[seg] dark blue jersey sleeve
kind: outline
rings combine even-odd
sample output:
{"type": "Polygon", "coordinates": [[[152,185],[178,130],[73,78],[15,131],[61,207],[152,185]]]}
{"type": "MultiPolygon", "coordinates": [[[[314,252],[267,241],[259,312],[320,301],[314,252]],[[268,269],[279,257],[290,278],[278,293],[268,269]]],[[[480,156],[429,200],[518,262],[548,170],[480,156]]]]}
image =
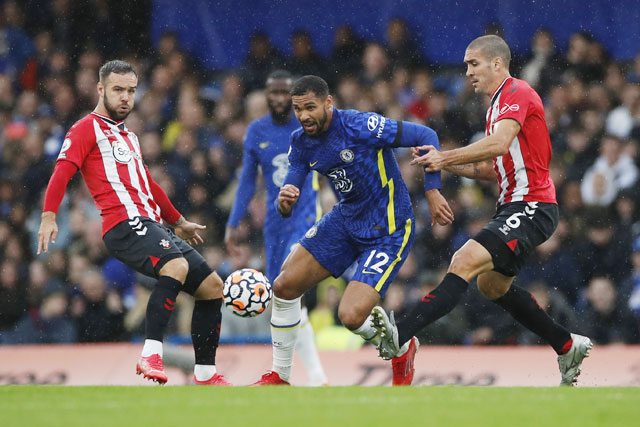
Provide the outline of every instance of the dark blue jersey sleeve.
{"type": "MultiPolygon", "coordinates": [[[[302,190],[306,178],[310,170],[309,167],[303,158],[303,154],[300,149],[298,144],[295,143],[295,131],[290,138],[290,147],[288,156],[289,164],[288,170],[283,185],[292,184],[300,190],[302,190]]],[[[278,199],[276,198],[275,202],[276,210],[284,217],[289,217],[293,212],[296,205],[294,204],[289,215],[283,215],[279,208],[278,199]]]]}
{"type": "Polygon", "coordinates": [[[348,110],[343,113],[347,131],[351,137],[359,141],[381,148],[392,147],[397,146],[398,128],[399,122],[385,117],[376,113],[368,113],[352,110],[348,110]]]}
{"type": "MultiPolygon", "coordinates": [[[[439,139],[436,132],[431,128],[410,122],[403,121],[399,124],[398,139],[398,146],[409,147],[427,145],[431,145],[439,150],[439,139]]],[[[441,171],[436,172],[425,172],[424,183],[425,192],[432,189],[440,189],[441,185],[441,171]]]]}
{"type": "Polygon", "coordinates": [[[235,198],[227,223],[228,226],[237,227],[240,221],[246,213],[250,202],[254,194],[256,186],[256,180],[259,161],[255,149],[257,142],[253,125],[248,127],[244,143],[243,159],[242,164],[241,173],[235,198]]]}

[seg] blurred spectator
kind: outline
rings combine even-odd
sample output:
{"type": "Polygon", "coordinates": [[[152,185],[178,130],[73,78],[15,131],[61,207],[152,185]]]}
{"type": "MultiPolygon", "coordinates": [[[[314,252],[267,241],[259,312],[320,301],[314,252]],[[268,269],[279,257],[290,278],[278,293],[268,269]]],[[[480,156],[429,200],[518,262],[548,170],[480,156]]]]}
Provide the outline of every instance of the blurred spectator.
{"type": "Polygon", "coordinates": [[[636,116],[640,110],[640,85],[636,84],[627,84],[621,92],[621,105],[609,112],[606,121],[606,130],[608,134],[614,135],[620,138],[628,138],[631,134],[636,120],[636,116]]]}
{"type": "Polygon", "coordinates": [[[591,279],[586,290],[586,307],[580,314],[581,332],[587,335],[596,343],[600,344],[623,343],[640,343],[640,324],[634,317],[627,304],[618,297],[618,292],[612,280],[604,276],[596,276],[591,279]]]}
{"type": "Polygon", "coordinates": [[[21,285],[18,270],[18,265],[16,261],[6,260],[0,264],[0,331],[8,331],[13,328],[26,311],[27,306],[26,301],[26,289],[21,285]]]}
{"type": "MultiPolygon", "coordinates": [[[[286,63],[285,68],[295,76],[312,75],[325,75],[325,62],[314,50],[312,43],[311,35],[305,31],[298,30],[293,33],[291,41],[292,52],[292,56],[286,59],[286,63]]],[[[260,82],[261,86],[264,83],[260,82]]]]}
{"type": "Polygon", "coordinates": [[[561,72],[563,68],[563,62],[561,57],[558,53],[553,35],[549,30],[543,28],[536,31],[532,40],[531,57],[524,66],[521,73],[521,78],[526,81],[537,90],[541,97],[545,96],[552,85],[559,83],[561,72]]]}
{"type": "Polygon", "coordinates": [[[102,273],[96,269],[89,269],[83,273],[79,288],[79,293],[73,297],[71,305],[71,312],[76,322],[79,342],[108,342],[122,340],[124,328],[123,320],[124,316],[123,305],[119,294],[114,290],[107,290],[102,273]]]}
{"type": "Polygon", "coordinates": [[[629,155],[624,152],[622,142],[618,137],[611,135],[605,135],[602,140],[600,147],[600,155],[596,161],[586,172],[583,179],[581,187],[583,201],[588,205],[607,206],[612,203],[619,191],[626,189],[634,185],[638,178],[638,169],[633,160],[629,155]]]}
{"type": "Polygon", "coordinates": [[[386,44],[386,49],[388,53],[390,62],[401,66],[405,66],[411,69],[426,65],[425,61],[422,54],[416,46],[406,22],[400,18],[393,18],[388,22],[385,34],[386,44]]]}
{"type": "Polygon", "coordinates": [[[346,75],[351,76],[356,75],[361,65],[359,59],[362,55],[364,48],[364,41],[357,37],[350,26],[346,25],[339,25],[334,34],[334,44],[332,50],[330,61],[333,68],[331,74],[328,79],[329,84],[333,85],[338,77],[346,75]]]}
{"type": "Polygon", "coordinates": [[[248,91],[263,87],[265,76],[272,71],[281,67],[283,62],[282,56],[272,44],[267,34],[263,32],[256,32],[251,36],[248,53],[244,60],[242,68],[242,77],[248,91]]]}
{"type": "Polygon", "coordinates": [[[390,78],[389,59],[387,53],[381,45],[377,43],[368,43],[365,48],[362,59],[362,69],[360,75],[360,83],[367,88],[371,88],[373,84],[379,80],[387,80],[390,78]]]}
{"type": "Polygon", "coordinates": [[[77,333],[75,324],[68,314],[68,297],[67,290],[57,282],[53,282],[45,287],[41,306],[25,313],[17,324],[14,330],[6,335],[3,342],[7,344],[36,344],[69,343],[77,342],[77,333]]]}

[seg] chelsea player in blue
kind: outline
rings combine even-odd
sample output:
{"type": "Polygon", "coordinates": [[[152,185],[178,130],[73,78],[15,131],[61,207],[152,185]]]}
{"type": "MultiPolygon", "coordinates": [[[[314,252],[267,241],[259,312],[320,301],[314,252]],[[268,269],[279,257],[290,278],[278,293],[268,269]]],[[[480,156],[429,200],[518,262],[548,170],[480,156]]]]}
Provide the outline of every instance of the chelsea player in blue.
{"type": "MultiPolygon", "coordinates": [[[[285,217],[295,215],[301,195],[301,188],[311,171],[317,171],[330,179],[340,199],[333,209],[308,231],[288,256],[273,284],[274,294],[271,324],[273,351],[273,368],[253,385],[288,385],[293,358],[293,351],[300,322],[300,297],[308,289],[329,276],[338,277],[355,261],[357,268],[346,288],[339,305],[338,314],[343,325],[366,340],[375,344],[381,339],[369,318],[370,312],[384,295],[410,251],[414,237],[414,217],[410,198],[393,153],[392,148],[428,145],[439,146],[437,134],[430,128],[407,122],[398,122],[373,113],[335,109],[325,81],[318,76],[305,76],[295,82],[291,91],[294,112],[303,129],[292,132],[288,172],[276,202],[279,213],[285,217]]],[[[439,191],[440,173],[425,173],[425,191],[433,222],[448,225],[453,219],[453,213],[439,191]]]]}
{"type": "MultiPolygon", "coordinates": [[[[292,113],[291,93],[293,78],[288,71],[278,70],[269,74],[266,81],[266,97],[270,114],[256,120],[249,125],[245,138],[242,167],[238,188],[232,209],[227,224],[225,235],[225,244],[231,255],[236,252],[239,238],[237,225],[245,215],[256,188],[256,179],[259,167],[263,174],[267,191],[267,211],[263,231],[266,261],[266,274],[269,280],[273,282],[292,247],[321,216],[321,209],[317,198],[318,184],[318,173],[308,174],[301,187],[301,194],[296,213],[289,219],[282,218],[278,213],[275,206],[279,191],[284,182],[288,167],[289,138],[293,131],[300,128],[300,124],[292,113]]],[[[296,350],[309,376],[309,385],[322,385],[328,382],[316,349],[313,331],[304,306],[302,310],[301,328],[296,345],[296,350]]]]}

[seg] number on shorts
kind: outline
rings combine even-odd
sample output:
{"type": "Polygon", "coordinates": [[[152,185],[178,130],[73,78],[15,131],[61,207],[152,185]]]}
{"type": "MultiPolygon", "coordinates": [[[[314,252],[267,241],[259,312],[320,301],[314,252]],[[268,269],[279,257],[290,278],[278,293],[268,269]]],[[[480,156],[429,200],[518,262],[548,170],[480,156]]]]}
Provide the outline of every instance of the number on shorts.
{"type": "Polygon", "coordinates": [[[383,252],[379,252],[374,249],[371,252],[364,265],[365,268],[370,268],[370,269],[379,273],[384,273],[382,268],[389,260],[389,256],[383,252]],[[370,266],[369,265],[373,260],[375,255],[377,262],[370,266]]]}

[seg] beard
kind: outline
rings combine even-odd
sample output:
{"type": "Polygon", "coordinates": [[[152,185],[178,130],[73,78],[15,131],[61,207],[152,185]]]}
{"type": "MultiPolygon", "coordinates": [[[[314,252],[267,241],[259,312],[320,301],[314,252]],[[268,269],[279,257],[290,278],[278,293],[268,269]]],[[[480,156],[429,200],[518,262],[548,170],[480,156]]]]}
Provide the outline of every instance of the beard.
{"type": "Polygon", "coordinates": [[[279,124],[283,124],[287,123],[290,118],[291,110],[292,109],[291,104],[285,107],[283,111],[279,111],[270,103],[268,103],[268,107],[271,115],[275,123],[279,124]]]}
{"type": "Polygon", "coordinates": [[[103,100],[103,105],[105,109],[108,113],[109,117],[116,121],[124,121],[131,111],[131,109],[123,113],[118,112],[117,108],[110,104],[105,93],[103,100]]]}
{"type": "Polygon", "coordinates": [[[316,130],[313,132],[308,132],[304,130],[305,134],[310,137],[317,137],[322,133],[322,129],[323,129],[327,121],[327,112],[326,108],[323,107],[323,118],[317,121],[314,120],[314,121],[316,125],[316,130]]]}

